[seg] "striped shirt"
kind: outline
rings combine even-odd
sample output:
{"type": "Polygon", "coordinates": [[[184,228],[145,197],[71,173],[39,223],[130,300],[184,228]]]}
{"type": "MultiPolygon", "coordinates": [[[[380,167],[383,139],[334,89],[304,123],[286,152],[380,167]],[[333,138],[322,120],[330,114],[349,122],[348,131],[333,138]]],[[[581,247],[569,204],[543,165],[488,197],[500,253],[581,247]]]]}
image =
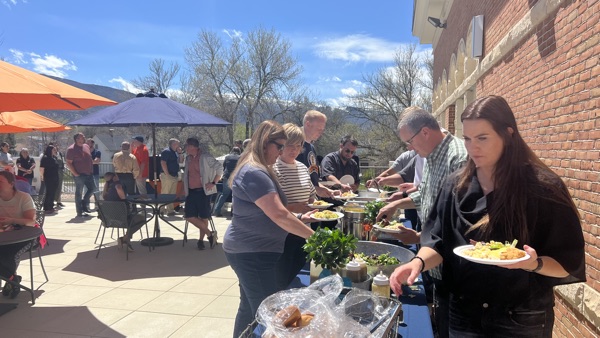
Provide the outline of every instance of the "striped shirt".
{"type": "Polygon", "coordinates": [[[273,168],[277,176],[282,189],[288,199],[288,203],[308,203],[310,197],[315,198],[316,192],[315,188],[312,183],[306,165],[296,160],[294,164],[290,164],[283,162],[279,157],[273,167],[273,168]]]}

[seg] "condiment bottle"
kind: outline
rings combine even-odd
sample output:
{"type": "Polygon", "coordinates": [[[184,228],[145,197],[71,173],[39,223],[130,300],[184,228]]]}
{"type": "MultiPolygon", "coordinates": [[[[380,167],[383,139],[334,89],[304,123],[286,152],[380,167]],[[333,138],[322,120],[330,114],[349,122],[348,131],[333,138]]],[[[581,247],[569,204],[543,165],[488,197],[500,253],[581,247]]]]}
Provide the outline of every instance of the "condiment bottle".
{"type": "Polygon", "coordinates": [[[358,283],[364,281],[360,279],[360,271],[361,269],[360,264],[354,260],[348,263],[347,263],[345,268],[346,270],[346,277],[350,279],[351,282],[356,283],[358,283]]]}
{"type": "Polygon", "coordinates": [[[368,278],[367,264],[361,257],[357,257],[353,259],[360,265],[360,280],[363,281],[367,280],[368,278]]]}
{"type": "Polygon", "coordinates": [[[382,297],[389,298],[390,296],[390,285],[389,278],[380,271],[378,275],[373,278],[372,289],[373,293],[382,297]]]}

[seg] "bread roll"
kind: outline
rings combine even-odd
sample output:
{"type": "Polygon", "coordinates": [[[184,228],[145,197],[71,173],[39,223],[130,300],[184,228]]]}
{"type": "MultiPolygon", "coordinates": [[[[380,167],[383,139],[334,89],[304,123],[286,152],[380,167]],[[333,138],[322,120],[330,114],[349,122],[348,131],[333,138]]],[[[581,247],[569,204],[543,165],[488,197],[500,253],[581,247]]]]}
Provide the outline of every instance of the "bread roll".
{"type": "Polygon", "coordinates": [[[294,305],[291,305],[279,311],[276,315],[276,319],[282,323],[285,327],[289,327],[296,323],[300,318],[301,320],[301,315],[300,311],[298,307],[294,305]]]}
{"type": "Polygon", "coordinates": [[[308,313],[304,313],[306,314],[302,314],[300,319],[298,320],[297,325],[297,326],[301,327],[305,327],[308,326],[314,317],[314,314],[308,313]]]}

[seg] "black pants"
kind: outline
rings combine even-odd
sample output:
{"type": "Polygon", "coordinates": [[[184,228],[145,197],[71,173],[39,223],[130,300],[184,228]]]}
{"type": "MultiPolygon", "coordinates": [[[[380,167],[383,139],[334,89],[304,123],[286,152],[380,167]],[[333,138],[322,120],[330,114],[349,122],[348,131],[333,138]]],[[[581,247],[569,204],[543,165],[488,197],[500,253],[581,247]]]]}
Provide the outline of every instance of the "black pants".
{"type": "Polygon", "coordinates": [[[0,247],[0,275],[7,279],[16,274],[17,268],[20,261],[20,257],[22,253],[27,251],[31,245],[30,241],[1,246],[0,247]]]}
{"type": "Polygon", "coordinates": [[[45,192],[44,203],[43,207],[44,211],[48,211],[53,209],[54,207],[54,202],[56,191],[58,188],[58,179],[56,178],[44,178],[45,186],[45,192]]]}
{"type": "Polygon", "coordinates": [[[136,183],[132,173],[117,173],[119,180],[122,184],[123,188],[127,195],[134,195],[135,193],[136,183]]]}

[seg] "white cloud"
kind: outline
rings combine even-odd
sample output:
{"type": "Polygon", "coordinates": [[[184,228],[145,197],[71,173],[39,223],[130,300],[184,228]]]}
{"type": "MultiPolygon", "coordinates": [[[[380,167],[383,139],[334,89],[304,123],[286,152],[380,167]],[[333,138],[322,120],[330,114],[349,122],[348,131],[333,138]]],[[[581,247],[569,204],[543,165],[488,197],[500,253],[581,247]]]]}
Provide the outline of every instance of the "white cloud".
{"type": "Polygon", "coordinates": [[[344,94],[346,96],[352,96],[358,94],[358,92],[355,88],[349,87],[350,88],[345,88],[341,89],[342,94],[344,94]]]}
{"type": "Polygon", "coordinates": [[[109,79],[109,83],[117,83],[121,84],[123,90],[136,94],[143,93],[145,92],[145,90],[135,87],[133,84],[126,80],[121,77],[117,77],[119,78],[114,78],[110,80],[109,79]]]}
{"type": "Polygon", "coordinates": [[[374,38],[364,34],[355,34],[319,42],[313,46],[317,55],[326,59],[339,60],[350,62],[386,62],[393,61],[395,52],[401,45],[401,43],[391,42],[378,38],[374,38]]]}
{"type": "Polygon", "coordinates": [[[77,71],[77,67],[73,61],[66,60],[54,55],[49,55],[47,54],[43,56],[33,52],[26,52],[14,49],[8,49],[12,55],[12,61],[17,64],[33,64],[33,70],[40,73],[57,77],[64,78],[68,77],[67,71],[77,71]]]}
{"type": "Polygon", "coordinates": [[[231,39],[241,39],[243,35],[242,31],[234,30],[223,29],[223,32],[228,35],[231,39]]]}
{"type": "MultiPolygon", "coordinates": [[[[18,1],[16,0],[2,0],[2,4],[10,9],[13,6],[17,5],[18,1]]],[[[23,3],[27,3],[27,1],[23,0],[22,1],[23,3]]]]}

